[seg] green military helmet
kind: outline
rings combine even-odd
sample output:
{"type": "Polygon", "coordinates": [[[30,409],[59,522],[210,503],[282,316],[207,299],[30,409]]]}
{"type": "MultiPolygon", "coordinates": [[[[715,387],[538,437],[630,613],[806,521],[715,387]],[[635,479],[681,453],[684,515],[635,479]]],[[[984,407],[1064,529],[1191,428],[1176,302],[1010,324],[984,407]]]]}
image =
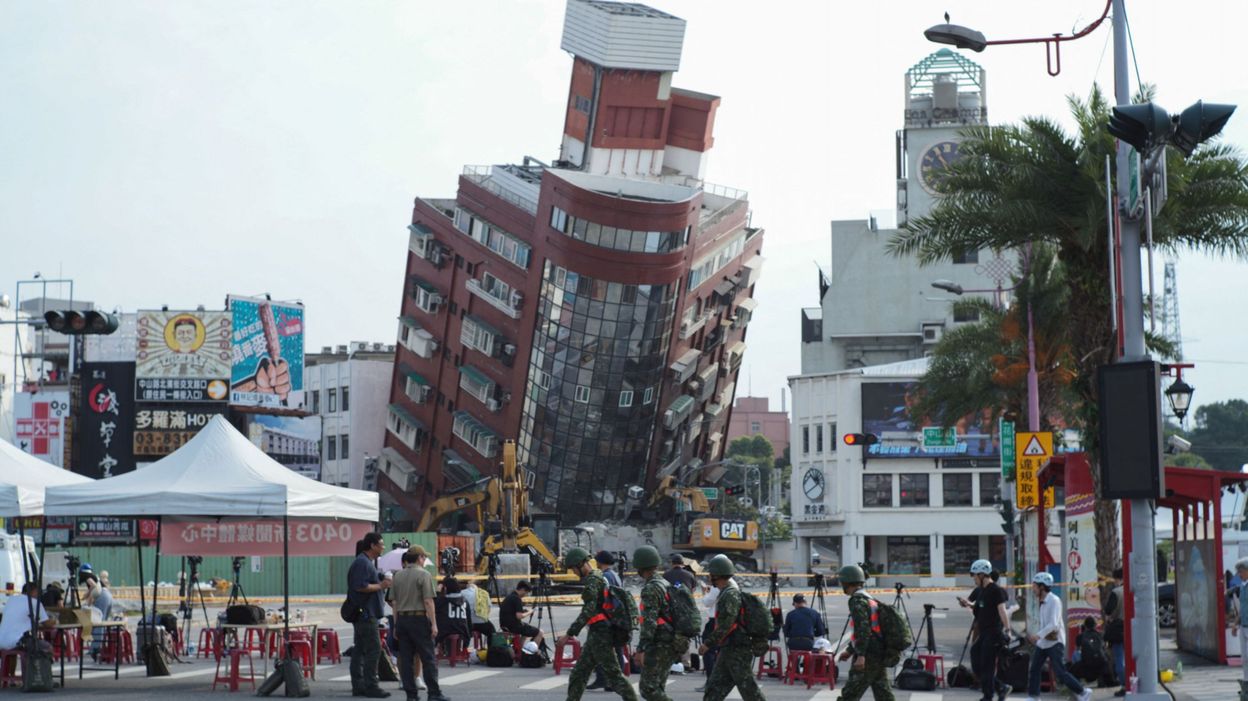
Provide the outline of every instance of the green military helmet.
{"type": "Polygon", "coordinates": [[[584,549],[578,547],[574,547],[565,552],[564,559],[565,566],[572,569],[577,568],[590,559],[590,554],[584,549]]]}
{"type": "Polygon", "coordinates": [[[866,580],[866,576],[864,570],[860,567],[856,565],[846,565],[841,567],[838,573],[838,580],[841,585],[852,584],[863,584],[866,580]]]}
{"type": "Polygon", "coordinates": [[[649,545],[645,545],[636,549],[633,555],[633,565],[638,571],[658,567],[661,563],[661,558],[659,553],[655,547],[649,545]]]}
{"type": "Polygon", "coordinates": [[[736,569],[730,558],[723,554],[718,554],[711,559],[707,566],[708,573],[713,577],[731,577],[736,573],[736,569]]]}

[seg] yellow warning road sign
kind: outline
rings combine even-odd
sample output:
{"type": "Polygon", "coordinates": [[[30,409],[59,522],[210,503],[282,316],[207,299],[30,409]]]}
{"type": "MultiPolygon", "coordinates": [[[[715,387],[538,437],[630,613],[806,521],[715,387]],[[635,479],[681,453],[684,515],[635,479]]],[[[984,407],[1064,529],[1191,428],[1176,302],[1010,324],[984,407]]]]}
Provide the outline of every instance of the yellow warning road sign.
{"type": "MultiPolygon", "coordinates": [[[[1016,436],[1016,445],[1021,446],[1016,455],[1016,505],[1019,510],[1037,506],[1039,502],[1039,488],[1038,473],[1053,454],[1053,434],[1049,432],[1018,432],[1016,436]]],[[[1052,508],[1054,501],[1054,489],[1050,487],[1044,494],[1044,508],[1052,508]]]]}

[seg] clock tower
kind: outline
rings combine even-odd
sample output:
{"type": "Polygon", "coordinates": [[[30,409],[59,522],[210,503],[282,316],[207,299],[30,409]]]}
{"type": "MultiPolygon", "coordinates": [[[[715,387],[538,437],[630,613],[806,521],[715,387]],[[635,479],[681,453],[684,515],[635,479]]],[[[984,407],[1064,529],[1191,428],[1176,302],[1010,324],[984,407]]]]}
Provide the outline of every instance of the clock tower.
{"type": "Polygon", "coordinates": [[[925,58],[906,72],[906,98],[903,129],[897,132],[897,226],[904,226],[908,220],[926,215],[941,194],[942,170],[959,157],[963,129],[987,125],[986,88],[986,73],[981,67],[949,49],[941,49],[925,58]]]}

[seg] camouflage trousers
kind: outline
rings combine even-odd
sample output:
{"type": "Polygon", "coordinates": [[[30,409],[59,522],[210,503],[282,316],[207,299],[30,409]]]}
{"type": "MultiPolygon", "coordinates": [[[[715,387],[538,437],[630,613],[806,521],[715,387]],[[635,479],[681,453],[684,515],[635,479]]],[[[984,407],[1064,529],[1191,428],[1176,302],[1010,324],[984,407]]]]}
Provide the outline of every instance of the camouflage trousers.
{"type": "Polygon", "coordinates": [[[646,651],[640,681],[640,691],[643,701],[672,701],[666,692],[666,685],[672,667],[688,648],[689,642],[688,638],[677,636],[671,641],[656,644],[646,651]]]}
{"type": "Polygon", "coordinates": [[[591,676],[596,667],[601,667],[607,686],[627,701],[638,701],[638,697],[635,689],[622,673],[619,659],[610,632],[597,633],[591,630],[570,675],[567,696],[567,701],[580,701],[591,676]]]}
{"type": "Polygon", "coordinates": [[[889,671],[882,661],[867,660],[863,669],[859,670],[850,668],[847,681],[841,693],[841,701],[857,701],[863,697],[868,689],[872,690],[875,701],[894,701],[895,697],[892,691],[889,676],[889,671]]]}
{"type": "Polygon", "coordinates": [[[765,698],[755,678],[753,667],[755,656],[748,645],[729,645],[721,648],[704,692],[703,701],[724,701],[735,686],[744,701],[765,701],[765,698]]]}

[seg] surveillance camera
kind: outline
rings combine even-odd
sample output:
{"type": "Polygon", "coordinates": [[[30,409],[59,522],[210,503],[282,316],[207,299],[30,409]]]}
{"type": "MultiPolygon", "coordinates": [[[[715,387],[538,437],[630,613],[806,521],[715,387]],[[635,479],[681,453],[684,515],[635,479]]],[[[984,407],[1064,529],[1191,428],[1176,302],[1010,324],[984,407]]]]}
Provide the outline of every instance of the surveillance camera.
{"type": "Polygon", "coordinates": [[[1177,435],[1172,435],[1166,440],[1171,453],[1185,453],[1190,452],[1192,446],[1191,442],[1177,435]]]}
{"type": "Polygon", "coordinates": [[[981,52],[987,47],[987,40],[981,32],[962,26],[950,24],[940,24],[925,30],[924,34],[927,39],[935,43],[949,44],[961,49],[969,49],[976,52],[981,52]]]}

